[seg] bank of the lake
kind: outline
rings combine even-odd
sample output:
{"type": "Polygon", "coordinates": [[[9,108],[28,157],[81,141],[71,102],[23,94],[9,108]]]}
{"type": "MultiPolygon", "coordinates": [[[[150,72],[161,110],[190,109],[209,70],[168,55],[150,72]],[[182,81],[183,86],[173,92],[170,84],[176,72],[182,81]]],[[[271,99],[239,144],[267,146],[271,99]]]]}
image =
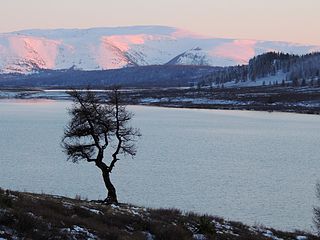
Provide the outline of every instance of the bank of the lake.
{"type": "Polygon", "coordinates": [[[154,209],[134,206],[129,204],[107,205],[93,201],[81,200],[80,197],[74,199],[58,196],[9,191],[0,189],[0,239],[84,239],[114,239],[157,240],[155,239],[174,240],[202,240],[206,239],[251,240],[285,239],[296,240],[312,240],[319,239],[314,235],[302,231],[286,232],[277,230],[260,225],[250,226],[237,222],[231,221],[227,221],[222,218],[206,215],[199,215],[194,213],[183,212],[177,209],[154,209]]]}

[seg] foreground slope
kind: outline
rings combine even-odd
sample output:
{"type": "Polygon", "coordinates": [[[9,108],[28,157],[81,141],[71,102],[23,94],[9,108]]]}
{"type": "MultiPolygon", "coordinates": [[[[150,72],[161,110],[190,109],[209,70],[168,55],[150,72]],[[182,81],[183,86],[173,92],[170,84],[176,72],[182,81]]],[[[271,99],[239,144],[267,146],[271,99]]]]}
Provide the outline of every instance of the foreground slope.
{"type": "Polygon", "coordinates": [[[215,38],[197,35],[178,28],[159,26],[134,26],[130,27],[101,28],[83,29],[28,30],[0,34],[0,73],[9,73],[14,72],[27,73],[43,69],[66,69],[73,68],[85,70],[95,70],[116,69],[125,67],[168,64],[179,65],[196,65],[227,66],[247,63],[250,58],[269,51],[279,51],[299,54],[303,54],[320,50],[320,46],[311,46],[282,42],[215,38]]]}
{"type": "Polygon", "coordinates": [[[250,227],[238,222],[227,221],[221,218],[209,216],[202,216],[192,213],[181,213],[181,211],[174,209],[148,209],[125,204],[107,206],[100,203],[49,195],[25,193],[0,190],[0,239],[145,239],[149,240],[156,239],[177,239],[181,240],[186,239],[196,239],[200,240],[209,239],[244,239],[248,240],[253,239],[263,240],[274,239],[295,239],[299,240],[314,239],[318,239],[316,236],[298,231],[293,233],[279,231],[260,226],[254,226],[250,227]]]}

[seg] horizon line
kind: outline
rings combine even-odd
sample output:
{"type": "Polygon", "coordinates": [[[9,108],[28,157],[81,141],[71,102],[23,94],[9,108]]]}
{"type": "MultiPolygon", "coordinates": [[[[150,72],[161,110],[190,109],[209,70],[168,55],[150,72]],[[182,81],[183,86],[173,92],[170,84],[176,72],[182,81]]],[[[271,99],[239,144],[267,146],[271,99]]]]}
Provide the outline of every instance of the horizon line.
{"type": "Polygon", "coordinates": [[[307,43],[297,42],[285,40],[266,39],[248,38],[227,37],[217,36],[203,35],[196,32],[191,31],[187,29],[178,27],[158,24],[145,25],[143,24],[137,24],[133,25],[125,25],[107,26],[103,26],[81,27],[60,27],[36,28],[28,28],[10,31],[8,32],[0,32],[0,35],[5,34],[17,34],[26,31],[45,31],[74,30],[84,31],[89,30],[108,29],[131,28],[138,27],[145,28],[152,27],[165,28],[175,30],[181,30],[198,37],[204,39],[213,39],[236,40],[247,40],[261,42],[270,42],[285,43],[289,44],[305,46],[320,47],[320,44],[307,43]]]}

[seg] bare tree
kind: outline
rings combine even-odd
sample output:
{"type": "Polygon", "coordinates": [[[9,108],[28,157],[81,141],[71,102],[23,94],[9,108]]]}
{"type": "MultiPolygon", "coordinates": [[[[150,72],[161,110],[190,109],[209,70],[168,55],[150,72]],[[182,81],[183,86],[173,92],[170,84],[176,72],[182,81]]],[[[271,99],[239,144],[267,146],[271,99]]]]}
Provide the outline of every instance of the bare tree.
{"type": "Polygon", "coordinates": [[[107,192],[107,197],[104,202],[108,204],[114,203],[118,203],[116,190],[110,179],[110,175],[121,155],[128,155],[134,157],[136,154],[136,148],[135,143],[140,135],[139,130],[129,125],[132,118],[133,114],[127,110],[125,105],[121,101],[121,94],[118,88],[114,88],[113,90],[107,93],[107,100],[104,104],[95,93],[89,90],[85,91],[80,91],[74,90],[69,93],[73,100],[73,104],[69,111],[71,119],[65,129],[62,144],[64,151],[68,156],[68,160],[76,163],[83,160],[94,163],[101,171],[107,192]]]}

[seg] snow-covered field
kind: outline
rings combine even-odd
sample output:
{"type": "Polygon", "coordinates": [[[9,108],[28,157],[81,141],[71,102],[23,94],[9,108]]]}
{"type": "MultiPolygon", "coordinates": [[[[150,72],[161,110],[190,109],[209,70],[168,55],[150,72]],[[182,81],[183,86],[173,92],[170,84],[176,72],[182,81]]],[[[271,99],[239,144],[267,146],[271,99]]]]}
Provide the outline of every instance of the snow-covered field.
{"type": "Polygon", "coordinates": [[[225,83],[224,86],[225,87],[255,87],[272,85],[276,85],[281,84],[284,79],[285,83],[291,83],[291,81],[285,81],[286,79],[286,73],[280,72],[275,75],[261,78],[256,79],[255,81],[251,80],[248,80],[244,82],[241,81],[237,82],[233,81],[225,83]]]}

